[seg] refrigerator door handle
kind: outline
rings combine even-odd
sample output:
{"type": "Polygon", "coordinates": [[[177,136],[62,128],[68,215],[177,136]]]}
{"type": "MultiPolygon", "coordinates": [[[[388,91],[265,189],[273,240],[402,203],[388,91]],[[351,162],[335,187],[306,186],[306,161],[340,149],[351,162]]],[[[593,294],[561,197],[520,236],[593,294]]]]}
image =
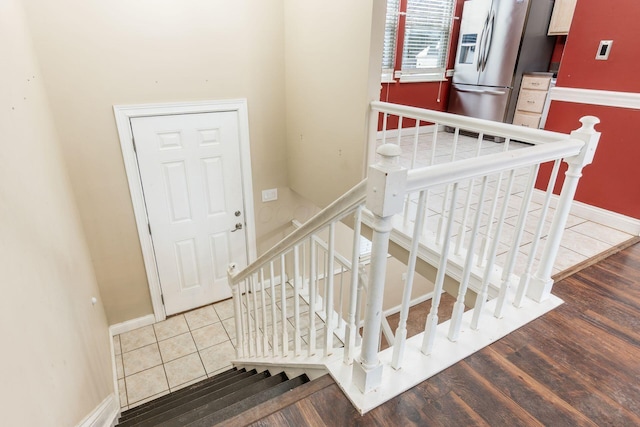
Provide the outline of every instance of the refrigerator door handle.
{"type": "Polygon", "coordinates": [[[493,36],[495,25],[495,19],[496,15],[495,11],[492,11],[488,26],[487,27],[487,37],[485,45],[482,56],[482,65],[481,67],[483,72],[485,70],[492,44],[493,40],[493,36]]]}
{"type": "Polygon", "coordinates": [[[461,88],[455,85],[455,89],[459,92],[477,93],[480,94],[501,95],[505,95],[506,91],[495,90],[481,89],[461,88]]]}
{"type": "Polygon", "coordinates": [[[476,66],[476,71],[480,71],[481,68],[484,61],[484,49],[485,35],[488,28],[488,26],[490,19],[490,13],[488,13],[484,23],[479,42],[478,44],[479,48],[479,55],[478,60],[476,66]]]}

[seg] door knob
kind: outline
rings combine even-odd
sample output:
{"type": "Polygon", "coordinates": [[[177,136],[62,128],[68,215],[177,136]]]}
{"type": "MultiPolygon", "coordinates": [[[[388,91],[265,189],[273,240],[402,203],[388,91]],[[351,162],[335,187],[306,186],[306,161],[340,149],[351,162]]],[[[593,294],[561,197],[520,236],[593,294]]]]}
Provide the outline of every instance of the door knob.
{"type": "Polygon", "coordinates": [[[235,216],[238,217],[241,215],[241,211],[237,210],[239,211],[235,211],[235,216]]]}
{"type": "Polygon", "coordinates": [[[235,228],[234,230],[231,230],[231,232],[234,232],[242,229],[243,227],[242,223],[236,223],[235,228]]]}

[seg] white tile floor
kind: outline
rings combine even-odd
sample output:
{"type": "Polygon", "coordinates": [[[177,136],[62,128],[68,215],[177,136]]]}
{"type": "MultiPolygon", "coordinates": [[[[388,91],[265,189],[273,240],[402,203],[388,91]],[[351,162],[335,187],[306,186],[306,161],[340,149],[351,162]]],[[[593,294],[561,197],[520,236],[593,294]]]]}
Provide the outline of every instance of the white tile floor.
{"type": "Polygon", "coordinates": [[[231,299],[171,317],[164,321],[113,337],[121,406],[123,410],[131,408],[221,372],[231,367],[230,361],[236,356],[232,340],[234,336],[233,307],[231,299]]]}
{"type": "MultiPolygon", "coordinates": [[[[231,367],[230,361],[235,357],[233,342],[235,338],[232,300],[227,300],[169,318],[162,322],[113,337],[121,405],[123,410],[131,408],[221,372],[231,367]]],[[[632,235],[571,214],[568,222],[554,269],[554,273],[558,273],[633,237],[632,235]]],[[[436,164],[450,160],[452,136],[444,132],[439,139],[435,158],[436,164]]],[[[456,159],[475,155],[475,138],[462,137],[456,151],[456,159]]],[[[430,136],[422,138],[415,167],[428,165],[430,136]]],[[[403,164],[411,166],[412,138],[403,139],[403,164]]],[[[483,146],[483,154],[502,151],[503,145],[487,141],[483,146]]],[[[506,256],[507,246],[503,244],[498,253],[498,262],[506,256]]],[[[507,216],[505,222],[507,226],[515,226],[515,215],[507,216]]],[[[531,244],[526,235],[520,248],[526,253],[526,246],[531,244]]],[[[521,262],[516,265],[515,273],[520,273],[524,267],[521,262]]],[[[511,149],[522,148],[524,144],[512,143],[511,149]]],[[[528,224],[525,230],[531,234],[535,226],[528,224]]],[[[535,208],[530,216],[535,219],[535,208]]],[[[505,227],[505,232],[508,237],[509,227],[505,227]]]]}
{"type": "MultiPolygon", "coordinates": [[[[400,163],[408,169],[423,167],[432,164],[439,164],[477,156],[525,148],[530,145],[512,141],[507,145],[487,140],[481,140],[480,146],[478,138],[463,135],[459,135],[454,151],[454,134],[443,131],[438,131],[435,154],[432,155],[433,133],[420,134],[417,143],[412,130],[400,138],[400,145],[402,152],[400,163]]],[[[635,236],[624,232],[586,219],[575,215],[570,215],[568,219],[557,259],[552,274],[558,273],[635,236]]],[[[525,168],[517,171],[510,197],[509,204],[497,253],[497,264],[504,265],[517,220],[518,211],[529,173],[525,168]]],[[[529,246],[532,242],[542,205],[531,202],[524,235],[519,250],[524,255],[517,258],[514,274],[523,273],[529,246]]],[[[426,222],[426,230],[435,231],[438,224],[437,219],[442,209],[442,205],[445,191],[443,187],[430,191],[428,206],[429,212],[426,222]],[[435,218],[431,223],[429,217],[435,218]]],[[[455,214],[454,237],[461,222],[463,196],[458,196],[458,208],[455,214]]],[[[546,224],[542,237],[548,232],[554,209],[549,209],[546,219],[546,224]]],[[[413,197],[409,212],[415,212],[417,204],[417,193],[413,197]]],[[[543,244],[536,253],[536,261],[540,258],[543,244]]],[[[479,183],[475,183],[474,193],[479,192],[479,183]]],[[[459,192],[464,195],[467,189],[461,186],[459,192]]],[[[388,142],[397,143],[397,138],[393,137],[388,142]]],[[[495,188],[490,179],[489,188],[495,188]]],[[[504,177],[501,186],[506,184],[504,177]]],[[[505,197],[503,191],[499,197],[505,197]]],[[[475,212],[472,206],[470,213],[475,212]]]]}

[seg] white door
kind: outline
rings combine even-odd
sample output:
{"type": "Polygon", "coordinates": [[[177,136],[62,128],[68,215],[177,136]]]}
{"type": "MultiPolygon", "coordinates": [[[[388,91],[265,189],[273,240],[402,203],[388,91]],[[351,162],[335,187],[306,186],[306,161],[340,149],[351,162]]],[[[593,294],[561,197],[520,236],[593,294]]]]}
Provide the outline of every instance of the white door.
{"type": "Polygon", "coordinates": [[[239,143],[238,117],[236,112],[209,113],[130,118],[159,277],[167,316],[230,297],[231,291],[227,281],[227,268],[230,262],[246,265],[247,257],[239,143]]]}

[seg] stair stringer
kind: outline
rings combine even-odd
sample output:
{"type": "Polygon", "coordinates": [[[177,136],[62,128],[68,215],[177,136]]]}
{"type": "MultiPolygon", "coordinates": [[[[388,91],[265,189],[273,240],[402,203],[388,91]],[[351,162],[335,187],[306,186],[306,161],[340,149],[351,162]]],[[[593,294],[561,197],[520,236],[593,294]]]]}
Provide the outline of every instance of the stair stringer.
{"type": "Polygon", "coordinates": [[[248,370],[255,369],[258,371],[268,370],[272,375],[284,371],[288,377],[293,378],[302,374],[306,374],[311,381],[330,372],[326,365],[341,361],[343,358],[343,348],[334,349],[333,355],[325,356],[321,354],[317,354],[313,356],[293,356],[293,354],[284,357],[280,356],[276,357],[271,356],[265,357],[240,358],[232,361],[233,366],[239,369],[244,368],[248,370]]]}

